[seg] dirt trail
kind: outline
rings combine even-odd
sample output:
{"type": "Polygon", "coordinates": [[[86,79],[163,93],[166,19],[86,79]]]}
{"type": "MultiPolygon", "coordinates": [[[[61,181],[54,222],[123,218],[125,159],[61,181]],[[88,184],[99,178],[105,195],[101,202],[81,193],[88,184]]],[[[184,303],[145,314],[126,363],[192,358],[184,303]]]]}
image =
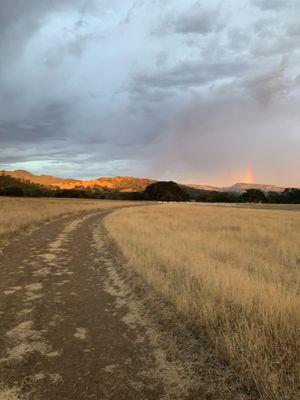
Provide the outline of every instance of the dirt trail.
{"type": "MultiPolygon", "coordinates": [[[[27,236],[14,241],[4,249],[0,262],[0,400],[67,400],[106,399],[118,400],[143,399],[223,399],[221,382],[216,392],[211,391],[203,378],[190,369],[189,365],[168,352],[172,342],[172,337],[164,336],[167,348],[161,345],[161,332],[143,313],[143,299],[139,300],[127,280],[123,276],[106,241],[101,219],[110,211],[83,213],[56,221],[39,228],[27,236]]],[[[227,398],[240,399],[245,398],[236,391],[227,398]]],[[[223,374],[210,380],[224,380],[223,374]]]]}

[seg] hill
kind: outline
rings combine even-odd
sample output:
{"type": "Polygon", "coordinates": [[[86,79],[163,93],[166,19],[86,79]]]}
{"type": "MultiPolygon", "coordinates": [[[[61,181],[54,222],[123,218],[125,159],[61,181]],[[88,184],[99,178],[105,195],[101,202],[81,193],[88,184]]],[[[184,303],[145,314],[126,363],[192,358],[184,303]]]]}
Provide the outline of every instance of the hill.
{"type": "Polygon", "coordinates": [[[0,171],[0,174],[11,176],[15,178],[27,181],[47,187],[63,189],[83,188],[82,189],[94,188],[124,192],[137,192],[145,190],[147,186],[156,181],[144,178],[124,177],[119,177],[109,178],[103,177],[92,180],[85,180],[67,179],[46,175],[36,175],[24,170],[17,170],[15,171],[0,171]]]}
{"type": "Polygon", "coordinates": [[[0,196],[6,195],[7,196],[17,196],[42,197],[51,195],[50,191],[45,187],[36,183],[34,183],[28,180],[22,179],[1,173],[0,174],[0,196]]]}
{"type": "MultiPolygon", "coordinates": [[[[15,171],[0,171],[0,175],[3,174],[11,176],[15,178],[27,181],[50,188],[67,189],[94,189],[108,191],[129,192],[142,192],[150,185],[158,181],[144,178],[126,177],[116,176],[118,177],[101,177],[96,179],[86,180],[68,179],[47,175],[36,175],[24,170],[17,170],[15,171]]],[[[240,194],[251,188],[260,190],[266,193],[269,192],[274,192],[279,193],[283,192],[284,188],[275,185],[250,183],[237,183],[228,187],[218,187],[206,185],[194,184],[180,184],[192,197],[204,191],[213,191],[226,192],[240,194]]]]}
{"type": "Polygon", "coordinates": [[[237,183],[229,187],[220,188],[219,190],[229,192],[241,193],[244,192],[249,189],[256,189],[260,190],[264,192],[275,192],[279,193],[284,191],[284,189],[286,188],[273,185],[266,184],[246,183],[237,183]]]}
{"type": "Polygon", "coordinates": [[[191,184],[187,185],[189,188],[202,191],[218,191],[223,192],[238,193],[236,194],[242,193],[249,189],[258,189],[266,193],[267,192],[275,192],[279,193],[283,192],[285,188],[273,185],[268,184],[246,183],[237,183],[227,187],[218,187],[206,185],[191,184]]]}
{"type": "Polygon", "coordinates": [[[68,179],[60,178],[48,175],[36,175],[29,172],[25,170],[16,170],[14,171],[0,171],[0,174],[3,174],[11,176],[17,179],[19,179],[32,182],[33,183],[48,187],[50,186],[54,186],[62,188],[72,188],[81,183],[79,180],[68,179]]]}

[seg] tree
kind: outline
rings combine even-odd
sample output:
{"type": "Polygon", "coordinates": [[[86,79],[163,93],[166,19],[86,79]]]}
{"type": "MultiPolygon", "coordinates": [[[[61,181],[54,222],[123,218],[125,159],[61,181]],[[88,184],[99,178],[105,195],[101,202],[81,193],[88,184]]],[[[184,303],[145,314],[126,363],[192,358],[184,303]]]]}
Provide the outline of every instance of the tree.
{"type": "Polygon", "coordinates": [[[183,201],[187,201],[189,198],[188,194],[177,184],[174,182],[170,181],[168,182],[157,182],[150,185],[145,189],[141,196],[143,200],[162,201],[177,201],[175,202],[183,201]]]}
{"type": "Polygon", "coordinates": [[[197,202],[201,202],[222,203],[233,203],[237,201],[238,197],[232,193],[215,191],[205,191],[205,190],[200,193],[196,199],[197,202]]]}
{"type": "Polygon", "coordinates": [[[50,196],[54,196],[54,190],[51,189],[38,184],[33,183],[27,180],[15,178],[11,176],[4,174],[0,173],[0,195],[15,196],[39,197],[50,196]]]}
{"type": "Polygon", "coordinates": [[[255,189],[249,189],[241,196],[243,201],[253,203],[261,203],[266,202],[266,198],[265,194],[261,190],[255,189]]]}
{"type": "Polygon", "coordinates": [[[4,195],[7,196],[20,197],[24,196],[24,192],[22,188],[18,187],[8,187],[4,189],[4,195]]]}
{"type": "Polygon", "coordinates": [[[56,191],[55,196],[55,197],[62,198],[88,198],[87,193],[85,190],[79,189],[63,189],[56,191]]]}
{"type": "Polygon", "coordinates": [[[283,202],[283,198],[282,193],[271,191],[270,190],[267,194],[267,202],[273,204],[278,204],[283,202]]]}
{"type": "Polygon", "coordinates": [[[298,204],[300,203],[300,189],[294,188],[287,188],[283,191],[282,195],[283,201],[281,202],[285,203],[298,204]]]}

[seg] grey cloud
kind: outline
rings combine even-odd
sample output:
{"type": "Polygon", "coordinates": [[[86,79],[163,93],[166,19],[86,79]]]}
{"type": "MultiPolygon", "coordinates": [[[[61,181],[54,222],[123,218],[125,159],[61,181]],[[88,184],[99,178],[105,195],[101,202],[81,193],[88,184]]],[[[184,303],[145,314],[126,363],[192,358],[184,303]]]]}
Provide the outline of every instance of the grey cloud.
{"type": "Polygon", "coordinates": [[[191,8],[184,12],[175,19],[173,23],[173,28],[176,33],[181,33],[186,34],[188,33],[205,34],[215,31],[219,31],[225,26],[224,22],[220,20],[220,11],[216,8],[208,9],[203,6],[203,2],[197,1],[191,8]]]}
{"type": "Polygon", "coordinates": [[[228,45],[230,49],[234,49],[235,51],[239,51],[247,49],[250,47],[250,32],[248,32],[241,28],[235,27],[229,29],[227,33],[228,39],[228,45]]]}
{"type": "Polygon", "coordinates": [[[136,12],[138,7],[142,4],[143,4],[143,0],[142,2],[139,0],[135,0],[132,5],[131,4],[126,14],[126,17],[119,23],[124,24],[130,24],[130,23],[136,12]]]}
{"type": "Polygon", "coordinates": [[[300,23],[293,23],[287,26],[287,34],[293,37],[295,37],[299,38],[300,34],[300,23]]]}
{"type": "Polygon", "coordinates": [[[259,34],[260,38],[267,38],[271,33],[276,34],[276,30],[278,33],[278,28],[280,28],[281,24],[280,18],[278,17],[273,17],[275,16],[266,18],[264,17],[257,19],[253,25],[254,31],[259,34]]]}
{"type": "Polygon", "coordinates": [[[300,142],[296,127],[291,119],[299,103],[288,103],[283,109],[275,101],[268,110],[262,109],[248,99],[229,93],[226,97],[222,98],[215,96],[209,100],[199,96],[183,110],[180,115],[175,116],[167,131],[157,141],[153,173],[156,175],[160,174],[167,177],[176,177],[180,176],[184,179],[200,181],[207,183],[220,184],[230,177],[231,181],[244,178],[243,173],[250,164],[254,169],[255,177],[259,176],[260,182],[295,182],[296,174],[293,169],[298,165],[296,149],[299,149],[300,142]],[[281,158],[281,167],[274,180],[274,154],[281,158]],[[283,150],[281,132],[285,133],[284,148],[291,148],[287,152],[283,150]]]}
{"type": "Polygon", "coordinates": [[[300,43],[299,38],[295,35],[290,35],[286,34],[286,31],[282,29],[282,30],[275,34],[266,35],[265,39],[258,36],[251,44],[250,51],[253,57],[257,57],[261,60],[274,59],[274,57],[280,58],[285,57],[294,57],[300,48],[300,43]]]}
{"type": "Polygon", "coordinates": [[[34,32],[38,30],[40,26],[44,23],[45,18],[49,13],[61,11],[68,8],[74,9],[84,14],[93,10],[95,5],[94,0],[61,0],[45,1],[27,0],[26,2],[22,0],[17,0],[13,1],[2,1],[0,7],[0,47],[2,63],[16,56],[19,56],[22,49],[34,32]]]}
{"type": "Polygon", "coordinates": [[[203,4],[203,2],[198,1],[189,6],[185,6],[184,9],[176,13],[172,10],[170,10],[161,17],[158,24],[152,29],[152,33],[158,36],[162,36],[173,33],[187,35],[185,34],[206,35],[213,32],[220,32],[226,25],[224,17],[219,6],[220,5],[207,7],[209,6],[203,4]]]}
{"type": "Polygon", "coordinates": [[[264,108],[275,101],[284,99],[288,95],[299,87],[300,83],[300,74],[292,78],[286,76],[286,61],[285,59],[276,67],[269,71],[258,73],[226,85],[224,85],[218,88],[218,92],[226,95],[229,93],[234,93],[243,96],[245,94],[258,101],[259,104],[264,108]]]}
{"type": "Polygon", "coordinates": [[[22,22],[29,28],[33,28],[36,27],[35,22],[40,22],[40,20],[48,11],[58,11],[63,9],[66,7],[74,7],[83,13],[94,9],[95,4],[94,0],[55,0],[44,2],[33,0],[16,0],[12,1],[1,1],[0,26],[0,33],[10,29],[15,24],[22,22]]]}
{"type": "Polygon", "coordinates": [[[169,56],[168,52],[166,51],[160,51],[156,56],[156,58],[155,63],[157,67],[161,67],[165,66],[168,60],[169,56]]]}
{"type": "Polygon", "coordinates": [[[21,143],[25,144],[40,143],[54,139],[59,140],[67,124],[67,117],[70,110],[70,104],[61,102],[56,102],[44,105],[28,113],[24,119],[18,119],[18,115],[14,120],[6,120],[4,114],[0,120],[0,142],[2,145],[6,145],[14,143],[21,143]]]}
{"type": "Polygon", "coordinates": [[[200,87],[220,79],[228,78],[242,75],[250,66],[244,61],[233,60],[213,61],[196,60],[198,61],[185,61],[180,63],[172,68],[165,70],[161,70],[151,74],[148,73],[140,74],[134,79],[133,90],[147,90],[147,88],[170,88],[187,89],[195,87],[200,87]]]}
{"type": "Polygon", "coordinates": [[[83,27],[88,25],[88,23],[84,20],[80,19],[82,20],[78,20],[75,25],[75,28],[78,29],[82,28],[83,27]]]}
{"type": "Polygon", "coordinates": [[[291,5],[291,0],[252,0],[252,4],[259,8],[263,10],[281,10],[279,9],[286,7],[290,3],[291,5]]]}
{"type": "MultiPolygon", "coordinates": [[[[297,181],[299,150],[299,86],[298,67],[299,63],[298,12],[300,8],[294,0],[279,8],[281,2],[262,0],[259,6],[234,8],[228,7],[229,2],[222,2],[222,10],[216,11],[217,0],[206,2],[204,7],[194,0],[151,1],[115,0],[96,1],[94,9],[84,7],[94,2],[79,0],[29,1],[14,0],[0,3],[0,41],[1,61],[0,78],[0,163],[11,168],[28,165],[34,170],[75,177],[123,174],[147,175],[152,177],[213,183],[222,183],[251,164],[256,165],[257,180],[286,184],[297,181]],[[281,157],[281,170],[273,172],[278,166],[273,154],[281,157]],[[224,27],[225,15],[230,15],[224,27]],[[129,10],[128,19],[123,20],[129,10]],[[161,32],[153,36],[152,31],[161,32]]],[[[246,5],[259,3],[245,0],[246,5]]]]}
{"type": "Polygon", "coordinates": [[[300,85],[299,79],[299,75],[293,79],[286,78],[281,71],[275,72],[252,78],[245,80],[244,83],[245,88],[247,88],[251,95],[258,100],[261,104],[263,106],[269,105],[274,99],[283,98],[292,91],[296,89],[300,85]]]}
{"type": "Polygon", "coordinates": [[[50,47],[47,52],[44,61],[45,65],[51,68],[59,66],[65,59],[66,57],[70,56],[78,58],[82,57],[83,54],[88,45],[89,45],[94,41],[99,41],[104,39],[104,36],[91,34],[92,33],[86,33],[84,34],[74,34],[72,38],[64,43],[63,44],[50,47]]]}

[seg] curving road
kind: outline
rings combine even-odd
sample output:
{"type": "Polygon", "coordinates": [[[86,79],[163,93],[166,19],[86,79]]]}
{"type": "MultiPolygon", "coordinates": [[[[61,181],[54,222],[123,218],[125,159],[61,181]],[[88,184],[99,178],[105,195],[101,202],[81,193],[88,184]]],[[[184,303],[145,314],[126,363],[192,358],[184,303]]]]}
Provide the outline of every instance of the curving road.
{"type": "Polygon", "coordinates": [[[114,262],[106,243],[102,223],[105,212],[79,214],[45,225],[27,236],[17,240],[5,248],[1,258],[0,281],[0,399],[78,400],[93,399],[156,399],[168,397],[174,379],[182,380],[179,375],[164,381],[163,361],[159,359],[159,350],[152,345],[147,326],[133,303],[130,311],[129,288],[114,268],[114,262]]]}
{"type": "MultiPolygon", "coordinates": [[[[110,399],[115,400],[146,399],[243,399],[238,392],[225,392],[222,385],[225,380],[223,372],[212,372],[205,364],[211,365],[210,355],[205,351],[197,350],[197,364],[201,359],[197,374],[189,367],[193,360],[176,353],[176,339],[167,331],[162,333],[160,328],[149,317],[143,291],[137,292],[133,287],[132,277],[124,276],[124,267],[118,263],[106,239],[102,219],[109,211],[81,213],[45,225],[26,236],[20,237],[10,243],[4,250],[0,260],[0,400],[65,400],[110,399]]],[[[167,311],[161,319],[164,324],[170,316],[167,311]]],[[[184,338],[184,347],[190,339],[184,338]]],[[[191,338],[192,347],[196,342],[191,338]]]]}

